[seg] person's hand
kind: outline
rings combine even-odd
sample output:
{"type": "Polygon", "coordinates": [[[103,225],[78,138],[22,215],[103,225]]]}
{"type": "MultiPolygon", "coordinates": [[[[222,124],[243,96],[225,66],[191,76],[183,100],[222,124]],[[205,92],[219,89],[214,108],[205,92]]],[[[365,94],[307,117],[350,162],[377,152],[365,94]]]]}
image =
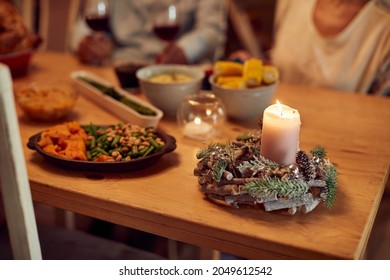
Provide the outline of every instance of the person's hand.
{"type": "Polygon", "coordinates": [[[169,44],[156,58],[156,62],[162,64],[188,64],[188,61],[183,50],[178,46],[174,44],[169,44]]]}
{"type": "Polygon", "coordinates": [[[110,57],[112,50],[113,46],[110,37],[100,32],[96,32],[83,38],[79,44],[77,54],[81,62],[88,64],[98,65],[102,65],[104,61],[110,57]]]}

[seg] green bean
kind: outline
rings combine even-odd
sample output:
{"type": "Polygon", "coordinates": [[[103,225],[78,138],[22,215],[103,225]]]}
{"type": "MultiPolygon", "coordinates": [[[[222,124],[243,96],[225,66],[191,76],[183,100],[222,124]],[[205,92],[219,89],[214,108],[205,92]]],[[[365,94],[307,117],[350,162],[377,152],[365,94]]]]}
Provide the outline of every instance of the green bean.
{"type": "Polygon", "coordinates": [[[90,139],[90,147],[93,148],[95,147],[96,143],[96,138],[93,136],[91,136],[90,139]]]}
{"type": "Polygon", "coordinates": [[[137,146],[133,146],[132,149],[133,156],[137,156],[138,154],[138,150],[137,146]]]}
{"type": "Polygon", "coordinates": [[[144,152],[146,153],[143,153],[142,157],[146,157],[148,155],[153,151],[154,147],[155,146],[151,146],[145,149],[148,149],[144,152]]]}
{"type": "Polygon", "coordinates": [[[143,156],[146,151],[147,151],[149,147],[147,147],[143,148],[140,152],[139,150],[139,155],[142,156],[143,156]]]}
{"type": "Polygon", "coordinates": [[[157,143],[154,139],[150,139],[150,141],[149,141],[153,147],[155,147],[157,150],[161,148],[162,147],[158,144],[157,143]]]}
{"type": "Polygon", "coordinates": [[[84,127],[89,139],[85,141],[87,153],[87,160],[93,160],[102,155],[110,156],[117,159],[120,154],[123,160],[128,157],[132,159],[148,156],[160,150],[164,147],[165,143],[157,141],[158,137],[154,132],[154,128],[149,128],[133,127],[130,125],[119,124],[110,126],[111,128],[109,131],[105,128],[91,124],[84,127]],[[106,140],[110,137],[110,141],[106,140]],[[115,156],[111,156],[114,152],[115,156]]]}
{"type": "Polygon", "coordinates": [[[106,142],[107,136],[106,134],[101,134],[103,135],[100,135],[97,139],[98,142],[103,143],[105,140],[106,142]]]}
{"type": "Polygon", "coordinates": [[[131,108],[139,113],[143,115],[150,116],[155,116],[158,114],[157,113],[148,107],[141,105],[141,104],[129,99],[122,95],[112,87],[108,87],[94,81],[87,78],[81,77],[79,77],[79,79],[87,83],[101,91],[102,93],[107,95],[131,108]]]}
{"type": "Polygon", "coordinates": [[[109,154],[104,150],[98,147],[95,149],[102,154],[107,155],[109,154]]]}
{"type": "Polygon", "coordinates": [[[96,126],[91,123],[89,127],[90,127],[90,129],[92,136],[96,136],[97,134],[97,130],[96,126]]]}
{"type": "Polygon", "coordinates": [[[91,152],[91,157],[93,158],[97,157],[98,153],[98,151],[94,150],[92,151],[91,152]]]}
{"type": "Polygon", "coordinates": [[[113,147],[119,142],[120,136],[121,135],[115,135],[115,136],[111,144],[111,147],[113,147]]]}

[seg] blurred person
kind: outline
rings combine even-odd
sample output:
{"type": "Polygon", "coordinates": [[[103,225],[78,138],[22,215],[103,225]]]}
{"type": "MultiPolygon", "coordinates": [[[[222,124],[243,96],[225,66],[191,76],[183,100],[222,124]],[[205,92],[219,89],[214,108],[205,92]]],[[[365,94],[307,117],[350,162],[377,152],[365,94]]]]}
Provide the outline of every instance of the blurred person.
{"type": "Polygon", "coordinates": [[[114,61],[123,63],[135,61],[147,63],[169,63],[190,64],[199,63],[207,60],[212,61],[223,55],[227,20],[226,15],[227,11],[225,1],[221,0],[202,0],[198,1],[186,0],[179,0],[171,1],[176,7],[178,14],[180,29],[179,33],[174,43],[170,44],[158,38],[153,32],[152,14],[161,1],[151,0],[136,1],[132,0],[109,1],[110,36],[106,36],[99,32],[92,32],[87,26],[83,17],[78,20],[72,40],[72,46],[82,62],[93,64],[100,64],[109,57],[114,61]]]}
{"type": "MultiPolygon", "coordinates": [[[[278,0],[276,7],[274,38],[274,42],[270,52],[270,63],[278,67],[282,81],[288,83],[302,84],[365,94],[390,95],[390,0],[278,0]]],[[[249,54],[239,51],[232,54],[229,58],[246,60],[249,54]]]]}

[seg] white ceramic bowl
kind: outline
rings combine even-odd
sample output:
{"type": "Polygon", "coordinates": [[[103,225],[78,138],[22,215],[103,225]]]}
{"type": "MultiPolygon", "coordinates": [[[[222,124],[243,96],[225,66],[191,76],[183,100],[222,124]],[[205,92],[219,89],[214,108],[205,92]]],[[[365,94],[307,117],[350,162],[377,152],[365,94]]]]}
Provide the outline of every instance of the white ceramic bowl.
{"type": "Polygon", "coordinates": [[[238,120],[249,120],[260,117],[262,116],[264,109],[271,105],[277,88],[277,83],[265,86],[258,87],[254,88],[238,89],[231,89],[222,87],[215,83],[215,77],[211,76],[209,79],[213,93],[221,99],[224,104],[226,108],[227,114],[230,118],[238,120]]]}
{"type": "Polygon", "coordinates": [[[136,73],[142,91],[153,105],[162,110],[167,116],[175,116],[178,108],[186,96],[198,93],[201,87],[202,81],[204,77],[204,71],[200,68],[194,66],[190,66],[169,64],[163,64],[159,65],[152,65],[141,68],[136,73]],[[180,73],[191,77],[191,80],[183,82],[173,82],[169,83],[150,81],[151,77],[161,74],[169,74],[172,73],[180,73]]]}

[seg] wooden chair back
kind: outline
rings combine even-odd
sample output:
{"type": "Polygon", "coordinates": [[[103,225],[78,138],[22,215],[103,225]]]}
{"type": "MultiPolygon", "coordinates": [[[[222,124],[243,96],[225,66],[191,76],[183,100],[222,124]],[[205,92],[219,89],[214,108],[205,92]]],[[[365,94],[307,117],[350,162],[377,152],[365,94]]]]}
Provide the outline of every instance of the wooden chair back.
{"type": "Polygon", "coordinates": [[[236,4],[234,0],[227,0],[228,8],[228,14],[232,27],[240,42],[243,48],[253,57],[262,58],[263,56],[260,44],[257,41],[256,37],[256,33],[251,25],[250,20],[245,10],[243,10],[240,6],[236,4]]]}
{"type": "Polygon", "coordinates": [[[5,214],[10,238],[10,241],[14,259],[42,259],[41,251],[32,199],[20,134],[19,129],[18,120],[15,108],[14,96],[12,86],[12,80],[8,66],[0,63],[0,147],[2,147],[0,154],[0,182],[5,214]]]}
{"type": "Polygon", "coordinates": [[[24,23],[28,29],[40,35],[43,40],[40,49],[44,50],[65,51],[65,52],[70,50],[70,43],[71,33],[78,16],[80,8],[81,0],[19,0],[18,7],[23,18],[24,23]]]}
{"type": "Polygon", "coordinates": [[[71,33],[79,12],[80,6],[80,0],[40,0],[40,19],[38,32],[42,37],[44,39],[42,49],[46,50],[65,51],[70,51],[70,43],[71,33]]]}

